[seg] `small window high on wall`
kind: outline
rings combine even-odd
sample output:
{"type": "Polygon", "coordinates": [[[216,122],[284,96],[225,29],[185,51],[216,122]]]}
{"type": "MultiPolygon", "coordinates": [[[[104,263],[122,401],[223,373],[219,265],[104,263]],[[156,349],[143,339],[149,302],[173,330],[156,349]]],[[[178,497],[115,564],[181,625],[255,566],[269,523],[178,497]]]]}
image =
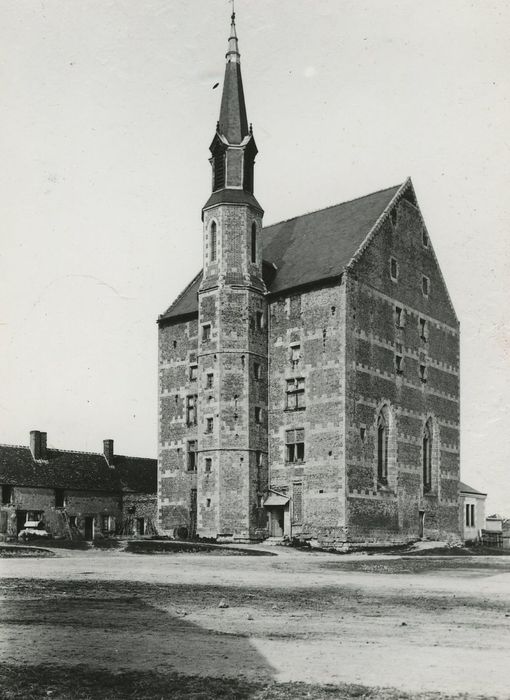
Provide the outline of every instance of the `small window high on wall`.
{"type": "Polygon", "coordinates": [[[216,261],[217,257],[217,227],[216,222],[212,221],[210,229],[210,261],[212,262],[216,261]]]}
{"type": "Polygon", "coordinates": [[[251,229],[251,262],[256,264],[257,258],[257,228],[254,222],[251,229]]]}

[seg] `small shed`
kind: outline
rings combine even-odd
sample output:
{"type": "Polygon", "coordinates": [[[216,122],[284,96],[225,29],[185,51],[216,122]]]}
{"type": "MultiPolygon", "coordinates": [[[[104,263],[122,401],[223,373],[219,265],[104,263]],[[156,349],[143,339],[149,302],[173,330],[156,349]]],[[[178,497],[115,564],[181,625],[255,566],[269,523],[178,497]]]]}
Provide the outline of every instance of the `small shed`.
{"type": "Polygon", "coordinates": [[[461,511],[462,530],[464,542],[476,541],[481,539],[482,531],[486,527],[485,518],[485,503],[487,494],[479,491],[468,485],[459,481],[459,500],[461,511]]]}

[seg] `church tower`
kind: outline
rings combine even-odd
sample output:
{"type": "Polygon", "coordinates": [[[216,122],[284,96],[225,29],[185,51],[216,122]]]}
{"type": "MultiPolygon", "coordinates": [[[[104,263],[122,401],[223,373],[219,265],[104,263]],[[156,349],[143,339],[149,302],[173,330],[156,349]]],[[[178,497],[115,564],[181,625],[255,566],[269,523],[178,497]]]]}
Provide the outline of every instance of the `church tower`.
{"type": "Polygon", "coordinates": [[[267,488],[267,327],[266,290],[262,274],[262,252],[261,237],[263,212],[254,195],[254,163],[257,150],[251,127],[248,126],[234,13],[232,15],[219,120],[211,145],[212,193],[203,209],[203,275],[198,294],[198,369],[199,377],[198,406],[197,517],[197,534],[241,541],[257,540],[266,535],[266,523],[262,500],[267,488]]]}

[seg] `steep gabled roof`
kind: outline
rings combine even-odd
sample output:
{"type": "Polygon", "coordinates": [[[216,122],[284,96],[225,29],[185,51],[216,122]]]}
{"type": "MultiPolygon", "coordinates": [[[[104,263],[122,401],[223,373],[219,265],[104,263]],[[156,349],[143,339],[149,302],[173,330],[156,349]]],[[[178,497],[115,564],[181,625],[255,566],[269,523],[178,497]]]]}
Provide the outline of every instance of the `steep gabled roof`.
{"type": "Polygon", "coordinates": [[[115,455],[113,461],[113,467],[108,466],[104,454],[47,449],[47,460],[34,461],[30,448],[23,446],[0,445],[0,483],[15,486],[70,489],[107,492],[134,491],[148,493],[157,491],[157,460],[115,455]]]}
{"type": "Polygon", "coordinates": [[[481,492],[480,492],[473,488],[463,482],[459,482],[459,491],[462,493],[470,493],[476,495],[480,495],[485,496],[488,494],[481,492]]]}
{"type": "MultiPolygon", "coordinates": [[[[280,222],[264,228],[262,233],[263,259],[269,263],[264,272],[264,280],[270,293],[279,293],[298,286],[307,285],[340,276],[402,186],[398,185],[346,202],[280,222]],[[266,274],[270,269],[272,274],[266,274]]],[[[199,273],[161,317],[159,321],[172,320],[199,312],[197,295],[203,273],[199,273]]]]}

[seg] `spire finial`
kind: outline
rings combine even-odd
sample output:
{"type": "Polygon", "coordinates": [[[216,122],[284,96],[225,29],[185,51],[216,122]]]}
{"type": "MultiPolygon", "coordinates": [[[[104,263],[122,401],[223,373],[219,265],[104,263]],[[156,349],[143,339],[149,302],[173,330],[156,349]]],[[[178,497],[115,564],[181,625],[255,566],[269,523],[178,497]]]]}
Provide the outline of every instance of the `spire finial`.
{"type": "Polygon", "coordinates": [[[238,42],[236,30],[235,19],[235,13],[234,0],[231,0],[232,5],[231,24],[231,28],[229,40],[228,51],[226,55],[227,61],[239,63],[240,61],[240,56],[238,46],[238,42]]]}

